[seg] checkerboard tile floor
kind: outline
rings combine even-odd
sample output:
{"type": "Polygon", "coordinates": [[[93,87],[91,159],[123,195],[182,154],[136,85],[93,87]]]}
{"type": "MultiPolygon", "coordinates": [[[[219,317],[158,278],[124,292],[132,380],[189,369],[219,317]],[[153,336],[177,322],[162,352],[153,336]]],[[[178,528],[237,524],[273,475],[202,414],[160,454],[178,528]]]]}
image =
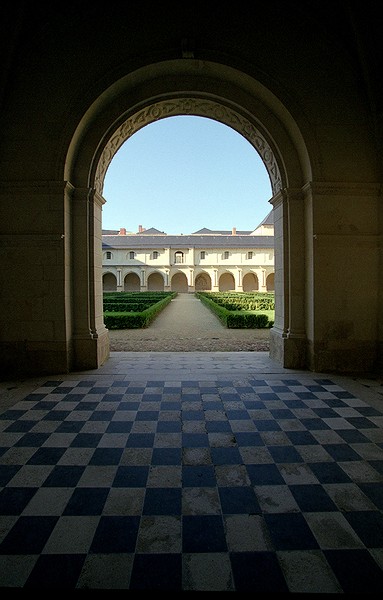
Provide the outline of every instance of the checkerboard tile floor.
{"type": "Polygon", "coordinates": [[[286,592],[295,593],[378,593],[383,587],[383,412],[334,383],[333,379],[283,374],[279,379],[266,376],[207,380],[137,380],[117,374],[103,382],[97,378],[47,380],[0,415],[0,584],[1,588],[52,589],[98,589],[286,592]]]}

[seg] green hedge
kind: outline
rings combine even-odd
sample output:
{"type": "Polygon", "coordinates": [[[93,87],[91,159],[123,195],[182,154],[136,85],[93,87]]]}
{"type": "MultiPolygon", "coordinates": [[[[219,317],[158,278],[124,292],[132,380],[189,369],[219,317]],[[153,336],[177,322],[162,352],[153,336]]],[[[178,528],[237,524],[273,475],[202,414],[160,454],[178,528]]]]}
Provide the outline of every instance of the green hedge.
{"type": "MultiPolygon", "coordinates": [[[[269,319],[268,315],[262,313],[254,312],[240,306],[241,293],[237,292],[196,292],[195,295],[215,314],[227,328],[269,328],[273,326],[274,321],[269,319]],[[235,305],[235,309],[227,308],[235,305]]],[[[267,306],[273,305],[273,296],[268,292],[264,299],[267,306]]],[[[259,305],[263,306],[262,301],[262,293],[257,293],[257,298],[252,299],[254,303],[259,302],[259,305]]],[[[244,306],[247,306],[249,301],[249,294],[246,294],[247,298],[244,294],[244,306]]],[[[269,308],[265,310],[273,310],[269,308]]]]}
{"type": "Polygon", "coordinates": [[[156,316],[170,303],[173,298],[177,296],[177,292],[122,292],[114,293],[104,293],[104,323],[106,328],[110,330],[128,329],[147,328],[156,316]],[[145,301],[141,303],[136,300],[141,299],[141,294],[145,296],[145,301]],[[129,302],[133,294],[136,302],[129,302]],[[131,310],[133,306],[140,308],[142,310],[131,310]],[[117,306],[122,308],[122,310],[114,310],[117,306]],[[121,298],[121,302],[116,302],[117,298],[121,298]],[[140,297],[136,296],[140,293],[140,297]]]}
{"type": "Polygon", "coordinates": [[[243,310],[248,311],[271,310],[275,310],[275,296],[273,292],[203,292],[218,304],[231,311],[243,310]]]}
{"type": "Polygon", "coordinates": [[[245,313],[238,313],[230,312],[227,316],[226,323],[228,328],[265,328],[269,327],[269,320],[267,314],[245,313]]]}
{"type": "MultiPolygon", "coordinates": [[[[142,302],[110,302],[104,303],[104,310],[110,312],[141,312],[153,305],[153,301],[146,301],[142,302]]],[[[161,299],[157,299],[154,303],[158,302],[161,299]]]]}

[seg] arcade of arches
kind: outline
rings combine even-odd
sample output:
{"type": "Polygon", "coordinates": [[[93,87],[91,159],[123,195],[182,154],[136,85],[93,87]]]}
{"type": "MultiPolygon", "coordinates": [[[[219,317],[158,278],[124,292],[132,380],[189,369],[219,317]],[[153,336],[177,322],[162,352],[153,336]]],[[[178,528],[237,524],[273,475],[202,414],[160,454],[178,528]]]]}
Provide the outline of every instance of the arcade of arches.
{"type": "MultiPolygon", "coordinates": [[[[171,279],[170,284],[170,290],[185,293],[189,292],[189,288],[187,278],[184,273],[175,273],[171,279]]],[[[147,279],[147,287],[148,291],[164,291],[165,287],[165,283],[162,274],[155,272],[149,275],[147,279]]],[[[257,275],[253,273],[247,273],[242,280],[242,291],[247,292],[259,291],[260,287],[257,275]]],[[[199,273],[195,279],[195,291],[212,291],[212,281],[209,273],[199,273]]],[[[218,291],[235,291],[236,288],[234,275],[230,273],[224,273],[219,279],[218,291]]],[[[141,285],[139,276],[135,273],[128,273],[124,280],[123,291],[140,291],[141,285]]],[[[103,291],[117,291],[117,281],[115,276],[110,273],[106,273],[103,277],[103,291]]],[[[266,291],[274,291],[274,273],[270,273],[266,279],[266,291]]]]}
{"type": "MultiPolygon", "coordinates": [[[[270,333],[270,354],[281,366],[325,372],[383,372],[383,311],[382,92],[379,78],[382,50],[378,20],[356,3],[336,2],[329,19],[326,3],[318,3],[314,12],[306,3],[286,2],[256,3],[241,11],[205,2],[198,11],[186,2],[170,12],[163,3],[143,3],[110,4],[99,12],[93,3],[56,3],[42,7],[36,3],[6,3],[2,50],[0,177],[1,210],[0,263],[0,361],[2,378],[98,368],[109,359],[109,337],[103,321],[102,290],[102,226],[103,182],[109,163],[122,144],[140,128],[158,119],[184,114],[209,117],[230,126],[246,138],[262,158],[271,181],[275,244],[275,323],[270,333]]],[[[176,287],[185,286],[181,274],[171,282],[176,287]]],[[[228,289],[232,284],[228,275],[221,283],[228,289]]],[[[160,286],[159,273],[150,282],[160,286]]],[[[255,285],[250,277],[245,285],[255,285]]]]}

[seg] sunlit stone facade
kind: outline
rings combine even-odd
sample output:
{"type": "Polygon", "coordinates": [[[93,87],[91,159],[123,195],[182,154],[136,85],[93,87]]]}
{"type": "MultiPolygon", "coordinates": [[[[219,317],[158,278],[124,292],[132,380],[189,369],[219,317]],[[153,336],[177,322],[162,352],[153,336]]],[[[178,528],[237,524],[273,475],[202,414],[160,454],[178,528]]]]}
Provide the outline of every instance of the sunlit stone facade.
{"type": "Polygon", "coordinates": [[[129,233],[123,228],[118,232],[103,232],[103,291],[175,291],[184,293],[204,290],[215,291],[274,291],[274,230],[271,211],[258,227],[253,231],[238,231],[234,228],[230,231],[215,231],[204,229],[189,235],[169,235],[152,228],[147,230],[140,227],[138,233],[129,233]]]}

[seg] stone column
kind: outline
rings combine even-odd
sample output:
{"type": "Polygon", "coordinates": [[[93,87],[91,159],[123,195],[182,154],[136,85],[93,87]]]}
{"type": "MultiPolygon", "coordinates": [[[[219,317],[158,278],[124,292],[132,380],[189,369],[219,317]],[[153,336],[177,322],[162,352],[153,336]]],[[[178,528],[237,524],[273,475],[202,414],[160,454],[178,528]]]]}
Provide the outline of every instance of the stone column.
{"type": "Polygon", "coordinates": [[[261,269],[260,271],[259,286],[259,291],[264,292],[268,291],[267,290],[266,283],[266,273],[265,269],[261,269]]]}
{"type": "Polygon", "coordinates": [[[145,269],[141,269],[140,276],[141,276],[140,291],[145,291],[147,290],[146,277],[146,271],[145,269]]]}
{"type": "Polygon", "coordinates": [[[171,291],[170,288],[170,269],[165,269],[164,272],[165,276],[164,283],[164,291],[171,291]]]}
{"type": "Polygon", "coordinates": [[[379,359],[377,341],[379,319],[382,319],[382,307],[379,301],[379,289],[381,242],[379,238],[379,208],[381,204],[381,185],[376,183],[314,182],[304,187],[306,211],[306,258],[307,280],[306,287],[307,305],[306,309],[308,346],[307,366],[314,371],[373,372],[379,359]]]}
{"type": "Polygon", "coordinates": [[[289,188],[279,192],[271,199],[274,209],[275,276],[275,319],[274,326],[270,332],[270,356],[287,368],[306,368],[305,301],[305,238],[304,205],[301,191],[289,188]]]}
{"type": "Polygon", "coordinates": [[[192,269],[189,269],[188,286],[188,292],[192,293],[195,291],[194,276],[194,268],[190,268],[192,269]]]}
{"type": "Polygon", "coordinates": [[[0,288],[1,302],[4,308],[0,315],[0,376],[18,378],[46,372],[63,373],[73,368],[74,361],[73,344],[73,281],[72,272],[76,257],[72,255],[72,216],[71,212],[73,187],[68,182],[58,181],[29,182],[16,180],[8,183],[4,181],[0,183],[0,201],[3,217],[0,239],[0,268],[2,284],[0,288]],[[12,212],[12,219],[7,218],[12,212]]]}
{"type": "Polygon", "coordinates": [[[121,292],[125,290],[123,290],[122,276],[122,272],[120,268],[118,268],[117,271],[117,291],[121,292]]]}
{"type": "Polygon", "coordinates": [[[212,287],[212,291],[219,291],[218,278],[218,269],[213,269],[213,278],[212,287]]]}
{"type": "Polygon", "coordinates": [[[73,230],[71,240],[71,244],[73,288],[73,345],[74,365],[76,370],[99,367],[109,358],[109,337],[103,321],[102,259],[102,243],[101,212],[104,199],[92,189],[84,188],[75,188],[72,197],[73,230]]]}
{"type": "Polygon", "coordinates": [[[243,274],[242,269],[238,268],[237,269],[237,278],[236,291],[242,292],[243,290],[243,283],[242,276],[243,274]]]}

